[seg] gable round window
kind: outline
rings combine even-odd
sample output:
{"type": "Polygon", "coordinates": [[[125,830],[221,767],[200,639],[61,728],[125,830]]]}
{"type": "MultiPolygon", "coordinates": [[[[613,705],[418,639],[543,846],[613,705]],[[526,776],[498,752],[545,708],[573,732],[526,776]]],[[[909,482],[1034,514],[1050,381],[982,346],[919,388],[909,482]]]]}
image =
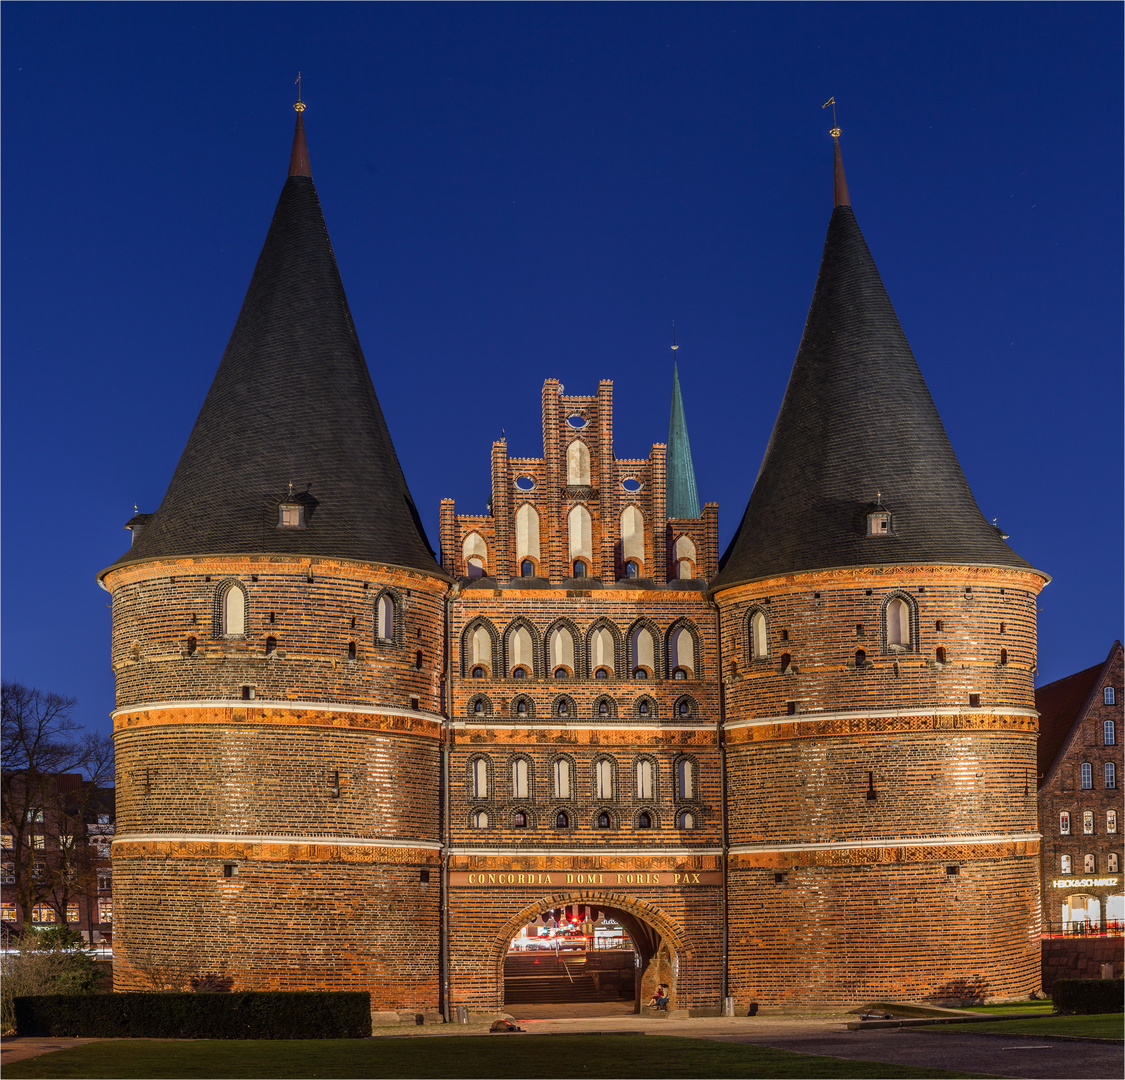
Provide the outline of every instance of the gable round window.
{"type": "Polygon", "coordinates": [[[585,418],[578,414],[571,414],[567,419],[568,425],[576,429],[581,429],[587,427],[587,422],[585,418]]]}

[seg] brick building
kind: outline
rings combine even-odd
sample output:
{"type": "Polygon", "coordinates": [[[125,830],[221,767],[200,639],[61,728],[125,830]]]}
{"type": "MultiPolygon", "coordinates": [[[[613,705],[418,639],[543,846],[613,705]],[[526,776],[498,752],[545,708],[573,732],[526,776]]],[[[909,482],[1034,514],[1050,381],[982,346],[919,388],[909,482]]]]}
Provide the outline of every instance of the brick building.
{"type": "Polygon", "coordinates": [[[132,519],[133,547],[98,578],[112,595],[119,831],[114,847],[118,987],[139,985],[143,965],[183,963],[247,988],[370,988],[379,1010],[500,1009],[507,947],[522,927],[563,906],[610,914],[631,936],[646,982],[666,981],[678,1006],[706,1010],[734,1001],[844,1002],[887,996],[938,999],[1025,994],[1039,986],[1039,848],[1035,796],[1035,597],[1047,578],[1013,552],[976,506],[850,208],[837,139],[832,214],[813,301],[779,417],[737,534],[720,559],[715,504],[699,505],[678,378],[668,441],[637,460],[615,457],[611,383],[584,397],[548,378],[542,391],[542,456],[512,458],[503,439],[492,446],[490,512],[469,516],[442,502],[440,565],[427,545],[356,338],[317,199],[299,112],[289,175],[228,347],[160,508],[132,519]]]}
{"type": "Polygon", "coordinates": [[[1041,881],[1044,932],[1052,934],[1112,930],[1119,934],[1125,929],[1125,898],[1122,887],[1121,778],[1124,766],[1121,740],[1124,685],[1122,643],[1117,640],[1102,663],[1038,689],[1035,696],[1040,718],[1038,791],[1040,829],[1043,835],[1041,881]]]}

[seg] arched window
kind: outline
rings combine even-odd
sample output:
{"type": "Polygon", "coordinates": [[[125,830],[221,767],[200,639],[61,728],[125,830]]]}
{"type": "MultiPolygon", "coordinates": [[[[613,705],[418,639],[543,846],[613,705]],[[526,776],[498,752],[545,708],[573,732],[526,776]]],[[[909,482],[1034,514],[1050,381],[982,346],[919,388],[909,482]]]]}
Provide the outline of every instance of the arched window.
{"type": "Polygon", "coordinates": [[[528,716],[528,710],[527,701],[524,699],[518,699],[516,706],[516,716],[522,718],[528,716]]]}
{"type": "Polygon", "coordinates": [[[575,578],[587,578],[589,573],[587,564],[582,558],[574,561],[572,568],[572,576],[575,578]]]}
{"type": "MultiPolygon", "coordinates": [[[[525,560],[533,560],[537,563],[540,558],[540,532],[539,517],[534,507],[526,502],[517,510],[516,519],[517,562],[521,563],[525,560]]],[[[534,562],[531,574],[521,572],[522,576],[534,576],[534,562]]]]}
{"type": "Polygon", "coordinates": [[[943,665],[947,662],[946,648],[940,646],[936,649],[935,658],[937,663],[943,665]]]}
{"type": "Polygon", "coordinates": [[[642,758],[636,762],[635,768],[636,788],[636,798],[641,799],[652,799],[654,790],[653,762],[642,758]]]}
{"type": "Polygon", "coordinates": [[[512,816],[512,828],[526,828],[528,824],[528,819],[526,813],[522,811],[516,811],[512,816]]]}
{"type": "Polygon", "coordinates": [[[687,700],[681,700],[677,706],[677,714],[682,717],[686,717],[690,715],[691,707],[687,700]]]}
{"type": "Polygon", "coordinates": [[[650,829],[652,826],[652,816],[646,810],[637,816],[637,828],[642,829],[650,829]]]}
{"type": "Polygon", "coordinates": [[[638,710],[638,715],[646,717],[650,715],[650,705],[648,700],[643,699],[638,703],[637,712],[638,710]]]}
{"type": "Polygon", "coordinates": [[[557,799],[570,799],[572,795],[572,766],[569,760],[562,758],[557,758],[553,763],[552,769],[554,794],[557,799]]]}
{"type": "Polygon", "coordinates": [[[528,673],[526,667],[517,667],[512,670],[511,675],[514,678],[526,678],[528,673]]]}
{"type": "Polygon", "coordinates": [[[1116,788],[1116,767],[1114,762],[1106,762],[1104,765],[1104,785],[1106,789],[1112,789],[1116,788]]]}
{"type": "Polygon", "coordinates": [[[598,715],[605,718],[609,713],[609,707],[607,702],[603,699],[598,704],[598,715]]]}
{"type": "Polygon", "coordinates": [[[887,604],[884,610],[886,638],[887,645],[909,649],[912,641],[911,629],[912,619],[912,610],[910,604],[905,598],[899,596],[891,599],[887,604]]]}
{"type": "Polygon", "coordinates": [[[676,566],[676,577],[680,579],[689,579],[695,577],[696,549],[693,541],[687,536],[679,536],[675,542],[674,549],[674,559],[676,566]]]}
{"type": "Polygon", "coordinates": [[[603,811],[598,815],[596,824],[598,829],[607,829],[611,827],[611,819],[609,814],[603,811]]]}
{"type": "Polygon", "coordinates": [[[529,578],[535,576],[535,565],[533,561],[525,559],[520,565],[520,576],[522,577],[529,578]]]}
{"type": "Polygon", "coordinates": [[[1115,688],[1111,686],[1108,686],[1103,689],[1103,703],[1107,705],[1115,705],[1115,688]]]}
{"type": "Polygon", "coordinates": [[[1070,835],[1071,831],[1071,816],[1069,811],[1061,811],[1059,815],[1059,829],[1060,835],[1070,835]]]}
{"type": "Polygon", "coordinates": [[[625,564],[625,577],[628,579],[633,579],[639,577],[639,570],[638,563],[634,560],[628,560],[625,564]]]}
{"type": "Polygon", "coordinates": [[[697,797],[697,765],[692,759],[681,757],[676,761],[676,797],[682,799],[693,799],[697,797]]]}
{"type": "Polygon", "coordinates": [[[1094,853],[1088,853],[1084,855],[1084,860],[1083,871],[1087,874],[1092,874],[1096,872],[1096,861],[1094,853]]]}
{"type": "Polygon", "coordinates": [[[569,700],[566,698],[560,698],[557,702],[555,708],[555,715],[564,718],[568,718],[572,712],[569,700]]]}
{"type": "MultiPolygon", "coordinates": [[[[185,650],[185,655],[190,656],[194,655],[197,649],[197,639],[193,636],[189,636],[186,641],[185,650]]],[[[266,647],[266,651],[267,655],[271,655],[276,649],[276,638],[267,638],[266,647]]]]}
{"type": "Polygon", "coordinates": [[[630,669],[636,678],[647,678],[649,673],[656,671],[656,655],[655,639],[650,629],[642,625],[634,628],[629,637],[630,669]]]}
{"type": "Polygon", "coordinates": [[[765,616],[762,611],[756,610],[752,614],[749,621],[750,637],[750,655],[752,660],[767,659],[769,652],[769,641],[765,616]]]}
{"type": "Polygon", "coordinates": [[[594,675],[595,679],[607,679],[609,675],[608,671],[603,667],[595,670],[594,675]]]}
{"type": "Polygon", "coordinates": [[[864,667],[867,659],[865,650],[860,649],[855,652],[854,659],[854,664],[857,669],[864,667]]]}
{"type": "Polygon", "coordinates": [[[483,829],[489,827],[489,816],[487,812],[483,810],[476,810],[472,816],[472,827],[478,829],[483,829]]]}
{"type": "Polygon", "coordinates": [[[603,799],[614,799],[614,772],[612,760],[605,758],[601,758],[594,763],[594,793],[596,798],[603,799]]]}
{"type": "Polygon", "coordinates": [[[547,640],[548,665],[551,671],[559,678],[559,668],[564,669],[562,677],[576,670],[575,659],[575,641],[574,636],[570,629],[564,626],[555,626],[549,630],[547,640]]]}
{"type": "Polygon", "coordinates": [[[487,799],[489,795],[489,775],[488,764],[485,758],[477,757],[470,762],[470,778],[472,794],[475,799],[487,799]]]}
{"type": "Polygon", "coordinates": [[[999,661],[1001,666],[1006,666],[1008,662],[1008,654],[1006,649],[1000,649],[1000,659],[999,661]]]}
{"type": "Polygon", "coordinates": [[[493,658],[493,638],[487,627],[483,625],[478,625],[469,633],[467,643],[467,656],[468,664],[472,666],[472,677],[484,677],[492,670],[493,658]],[[479,666],[480,674],[476,673],[479,666]]]}
{"type": "Polygon", "coordinates": [[[464,538],[462,546],[462,553],[466,563],[466,575],[472,578],[484,576],[487,557],[487,548],[483,537],[475,531],[470,533],[464,538]]]}
{"type": "Polygon", "coordinates": [[[478,698],[474,700],[472,707],[472,713],[475,715],[482,715],[485,713],[484,702],[478,698]]]}
{"type": "Polygon", "coordinates": [[[599,668],[606,672],[600,677],[605,677],[614,673],[614,636],[608,628],[603,626],[592,633],[589,639],[589,670],[596,674],[599,668]]]}
{"type": "Polygon", "coordinates": [[[556,821],[555,819],[556,828],[563,829],[569,828],[570,823],[568,814],[564,811],[559,811],[556,815],[556,821]]]}
{"type": "Polygon", "coordinates": [[[246,595],[241,585],[237,583],[231,583],[227,587],[222,599],[222,633],[227,636],[241,636],[245,635],[246,609],[246,595]]]}
{"type": "Polygon", "coordinates": [[[587,486],[591,485],[590,472],[590,457],[588,449],[582,440],[576,439],[570,443],[567,449],[567,486],[587,486]]]}
{"type": "Polygon", "coordinates": [[[690,811],[684,811],[679,816],[678,823],[680,829],[689,830],[696,828],[696,818],[694,813],[690,811]]]}
{"type": "Polygon", "coordinates": [[[395,638],[395,603],[392,595],[385,592],[377,598],[375,610],[375,636],[377,640],[384,643],[393,642],[395,638]]]}
{"type": "Polygon", "coordinates": [[[529,764],[526,758],[516,758],[511,763],[510,771],[511,783],[511,798],[529,798],[529,764]]]}
{"type": "Polygon", "coordinates": [[[687,627],[681,626],[670,634],[668,642],[668,665],[670,673],[674,678],[679,670],[685,673],[680,677],[689,678],[694,676],[696,666],[695,659],[695,644],[693,635],[687,627]]]}
{"type": "Polygon", "coordinates": [[[557,679],[565,679],[569,677],[569,673],[566,668],[560,667],[554,670],[553,677],[557,679]]]}
{"type": "Polygon", "coordinates": [[[589,513],[584,506],[576,505],[569,511],[568,520],[569,559],[572,564],[579,559],[588,562],[592,559],[591,518],[589,513]]]}
{"type": "Polygon", "coordinates": [[[1115,852],[1110,852],[1107,856],[1107,871],[1111,873],[1115,873],[1119,872],[1119,855],[1115,852]]]}
{"type": "Polygon", "coordinates": [[[508,631],[507,642],[508,662],[510,673],[515,677],[522,677],[515,674],[516,670],[523,668],[525,675],[529,672],[534,673],[534,648],[531,633],[526,625],[519,625],[508,631]]]}
{"type": "Polygon", "coordinates": [[[1103,724],[1103,738],[1104,744],[1108,746],[1116,744],[1116,732],[1115,721],[1111,720],[1106,720],[1103,724]]]}
{"type": "Polygon", "coordinates": [[[790,653],[782,653],[780,659],[780,667],[783,674],[790,669],[792,660],[790,653]]]}
{"type": "Polygon", "coordinates": [[[1083,762],[1080,767],[1081,783],[1080,785],[1082,789],[1093,789],[1092,772],[1092,765],[1088,762],[1083,762]]]}
{"type": "Polygon", "coordinates": [[[1068,875],[1072,873],[1072,856],[1063,854],[1060,859],[1060,872],[1065,875],[1068,875]]]}
{"type": "Polygon", "coordinates": [[[622,511],[620,519],[621,541],[621,557],[625,565],[626,577],[637,577],[637,566],[644,561],[644,520],[640,510],[634,506],[628,506],[622,511]],[[628,572],[632,561],[632,573],[628,572]]]}

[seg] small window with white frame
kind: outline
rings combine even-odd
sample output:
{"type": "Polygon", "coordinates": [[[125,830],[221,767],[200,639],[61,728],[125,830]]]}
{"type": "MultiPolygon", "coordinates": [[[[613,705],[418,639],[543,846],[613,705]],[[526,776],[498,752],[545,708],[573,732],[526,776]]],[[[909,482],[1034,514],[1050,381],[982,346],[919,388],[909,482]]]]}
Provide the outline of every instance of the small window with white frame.
{"type": "Polygon", "coordinates": [[[304,507],[297,503],[284,503],[279,505],[277,528],[290,528],[299,529],[305,527],[304,512],[304,507]]]}
{"type": "Polygon", "coordinates": [[[1103,701],[1105,705],[1115,705],[1115,688],[1111,686],[1108,686],[1103,689],[1103,701]]]}
{"type": "Polygon", "coordinates": [[[1093,779],[1092,764],[1089,762],[1082,762],[1080,766],[1080,787],[1085,790],[1093,789],[1093,779]]]}
{"type": "Polygon", "coordinates": [[[1111,746],[1116,744],[1116,728],[1115,721],[1111,720],[1106,720],[1103,724],[1103,737],[1104,745],[1111,746]]]}
{"type": "Polygon", "coordinates": [[[1104,785],[1106,789],[1114,789],[1117,787],[1116,780],[1116,765],[1112,762],[1106,762],[1104,765],[1104,785]]]}
{"type": "Polygon", "coordinates": [[[870,536],[883,536],[892,535],[891,522],[891,515],[889,511],[883,510],[879,510],[868,514],[867,519],[868,527],[867,534],[870,536]]]}
{"type": "Polygon", "coordinates": [[[1120,866],[1118,853],[1114,852],[1110,852],[1107,856],[1107,871],[1113,873],[1119,872],[1119,868],[1120,866]]]}

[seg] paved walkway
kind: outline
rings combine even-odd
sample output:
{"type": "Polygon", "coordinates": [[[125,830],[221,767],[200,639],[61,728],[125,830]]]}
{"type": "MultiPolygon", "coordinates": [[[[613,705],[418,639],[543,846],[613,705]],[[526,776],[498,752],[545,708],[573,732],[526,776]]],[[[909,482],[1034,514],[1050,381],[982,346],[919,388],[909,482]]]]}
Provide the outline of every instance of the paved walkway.
{"type": "Polygon", "coordinates": [[[38,1056],[58,1050],[68,1049],[98,1040],[87,1038],[49,1038],[27,1037],[11,1037],[3,1039],[0,1043],[0,1069],[9,1063],[38,1056]]]}

